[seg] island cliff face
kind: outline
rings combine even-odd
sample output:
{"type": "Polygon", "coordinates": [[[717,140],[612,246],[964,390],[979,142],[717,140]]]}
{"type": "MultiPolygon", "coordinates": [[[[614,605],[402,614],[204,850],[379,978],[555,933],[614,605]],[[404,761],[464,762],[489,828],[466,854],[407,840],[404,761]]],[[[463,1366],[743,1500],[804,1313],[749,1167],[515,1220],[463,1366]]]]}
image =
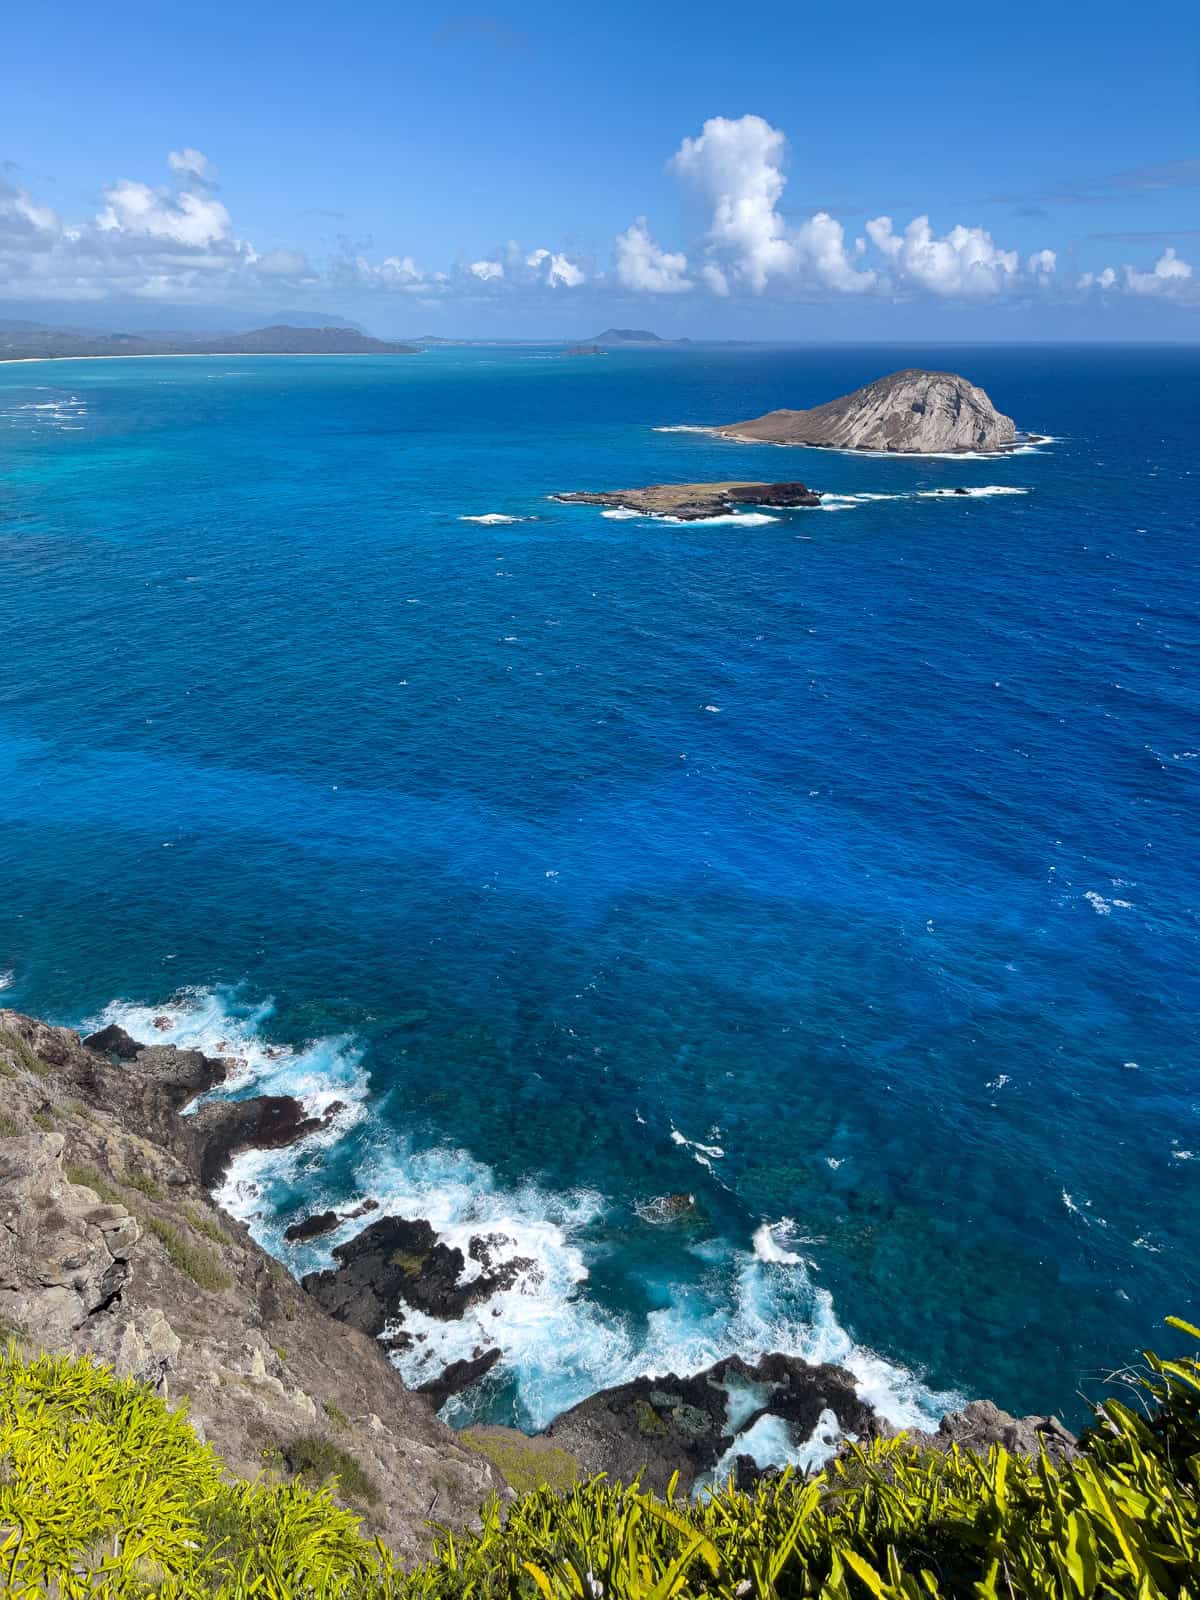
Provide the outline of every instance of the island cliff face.
{"type": "Polygon", "coordinates": [[[846,395],[808,410],[776,410],[754,419],[723,425],[715,430],[724,437],[758,442],[898,453],[999,452],[1013,448],[1019,437],[1013,419],[997,411],[985,391],[957,374],[906,368],[846,395]]]}

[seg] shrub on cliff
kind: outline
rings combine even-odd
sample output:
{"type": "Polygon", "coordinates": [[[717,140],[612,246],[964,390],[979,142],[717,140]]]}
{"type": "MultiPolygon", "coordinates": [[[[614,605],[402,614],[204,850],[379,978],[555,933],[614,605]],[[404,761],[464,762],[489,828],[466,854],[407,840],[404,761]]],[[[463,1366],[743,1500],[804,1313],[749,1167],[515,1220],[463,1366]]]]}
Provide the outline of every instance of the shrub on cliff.
{"type": "MultiPolygon", "coordinates": [[[[1026,1461],[995,1446],[987,1456],[913,1449],[901,1439],[853,1449],[812,1480],[783,1475],[746,1494],[729,1489],[691,1504],[596,1480],[563,1493],[539,1488],[503,1512],[493,1502],[474,1536],[440,1535],[432,1560],[409,1575],[399,1574],[385,1551],[360,1537],[356,1519],[334,1503],[329,1490],[225,1482],[217,1459],[155,1395],[85,1363],[45,1357],[26,1363],[12,1353],[0,1362],[0,1584],[3,1594],[237,1600],[338,1596],[363,1600],[727,1600],[966,1600],[1200,1600],[1200,1359],[1148,1360],[1142,1406],[1105,1402],[1075,1462],[1026,1461]]],[[[1200,1341],[1200,1329],[1173,1324],[1200,1341]]]]}

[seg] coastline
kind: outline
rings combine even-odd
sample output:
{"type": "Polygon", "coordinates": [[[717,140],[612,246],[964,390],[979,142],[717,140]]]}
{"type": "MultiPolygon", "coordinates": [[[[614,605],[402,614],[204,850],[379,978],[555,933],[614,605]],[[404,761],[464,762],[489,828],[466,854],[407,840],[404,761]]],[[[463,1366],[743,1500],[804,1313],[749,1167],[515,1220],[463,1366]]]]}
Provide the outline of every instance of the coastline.
{"type": "MultiPolygon", "coordinates": [[[[6,357],[0,354],[0,367],[66,361],[123,361],[165,359],[206,359],[305,358],[322,359],[347,357],[360,358],[395,358],[399,352],[357,351],[281,351],[277,352],[257,351],[223,352],[219,351],[170,351],[121,354],[75,354],[67,355],[6,357]]],[[[426,347],[419,346],[405,352],[404,356],[426,353],[426,347]]]]}
{"type": "Polygon", "coordinates": [[[887,460],[917,460],[988,461],[1012,456],[1039,452],[1041,446],[1057,442],[1058,436],[1029,433],[1020,435],[1012,444],[988,450],[934,451],[883,451],[860,447],[821,444],[812,442],[760,439],[730,433],[720,425],[653,425],[652,431],[659,433],[683,433],[703,435],[729,444],[762,446],[785,449],[808,449],[845,457],[887,460]]]}

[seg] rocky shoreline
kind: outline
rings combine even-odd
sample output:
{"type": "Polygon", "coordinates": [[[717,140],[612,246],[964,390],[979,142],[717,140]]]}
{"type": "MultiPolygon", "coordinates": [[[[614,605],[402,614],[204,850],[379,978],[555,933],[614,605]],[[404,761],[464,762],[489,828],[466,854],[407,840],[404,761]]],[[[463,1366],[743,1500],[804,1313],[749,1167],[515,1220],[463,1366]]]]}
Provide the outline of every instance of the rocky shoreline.
{"type": "Polygon", "coordinates": [[[553,498],[561,503],[592,505],[648,516],[681,521],[695,521],[734,514],[743,506],[766,508],[812,508],[820,505],[820,493],[799,482],[720,481],[714,482],[651,485],[642,488],[613,491],[575,491],[556,494],[553,498]]]}
{"type": "MultiPolygon", "coordinates": [[[[282,1148],[325,1131],[341,1109],[337,1102],[316,1118],[290,1095],[207,1100],[186,1116],[190,1102],[229,1081],[237,1063],[166,1044],[143,1046],[115,1026],[87,1037],[0,1010],[0,1065],[6,1104],[0,1124],[0,1329],[51,1350],[89,1355],[188,1403],[193,1424],[243,1476],[277,1468],[296,1438],[330,1434],[378,1486],[378,1499],[362,1507],[370,1524],[406,1556],[426,1548],[428,1516],[455,1527],[467,1524],[489,1492],[506,1486],[487,1460],[552,1458],[580,1477],[602,1472],[662,1490],[677,1471],[684,1491],[717,1472],[747,1483],[764,1470],[755,1442],[764,1427],[799,1464],[825,1456],[841,1442],[895,1432],[860,1394],[850,1372],[772,1353],[751,1364],[734,1355],[695,1375],[642,1378],[590,1396],[533,1438],[492,1426],[453,1433],[434,1413],[448,1398],[485,1378],[502,1357],[499,1347],[483,1344],[412,1391],[405,1387],[387,1355],[407,1345],[406,1312],[453,1322],[537,1267],[505,1252],[510,1239],[481,1233],[460,1250],[442,1241],[428,1219],[379,1215],[374,1197],[297,1220],[284,1236],[295,1244],[322,1237],[349,1220],[372,1216],[359,1233],[333,1249],[333,1265],[296,1281],[211,1199],[232,1160],[244,1150],[282,1148]]],[[[928,1444],[1071,1453],[1075,1442],[1053,1418],[1013,1418],[985,1401],[946,1417],[928,1444]]]]}

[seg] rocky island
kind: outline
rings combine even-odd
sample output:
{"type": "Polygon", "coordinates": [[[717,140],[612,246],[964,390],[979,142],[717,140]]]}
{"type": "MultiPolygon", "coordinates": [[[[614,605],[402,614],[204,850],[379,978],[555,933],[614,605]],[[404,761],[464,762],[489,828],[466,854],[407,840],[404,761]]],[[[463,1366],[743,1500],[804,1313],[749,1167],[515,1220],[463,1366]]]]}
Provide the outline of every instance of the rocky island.
{"type": "Polygon", "coordinates": [[[552,497],[562,503],[594,505],[644,515],[683,521],[694,521],[736,513],[739,506],[783,508],[814,507],[820,505],[820,493],[799,482],[763,482],[735,480],[703,483],[659,484],[630,490],[563,492],[552,497]]]}
{"type": "Polygon", "coordinates": [[[732,440],[892,453],[921,454],[1004,452],[1037,436],[1019,434],[1012,418],[996,410],[986,392],[958,374],[907,368],[877,380],[849,394],[805,410],[777,409],[757,418],[716,426],[712,432],[732,440]]]}

